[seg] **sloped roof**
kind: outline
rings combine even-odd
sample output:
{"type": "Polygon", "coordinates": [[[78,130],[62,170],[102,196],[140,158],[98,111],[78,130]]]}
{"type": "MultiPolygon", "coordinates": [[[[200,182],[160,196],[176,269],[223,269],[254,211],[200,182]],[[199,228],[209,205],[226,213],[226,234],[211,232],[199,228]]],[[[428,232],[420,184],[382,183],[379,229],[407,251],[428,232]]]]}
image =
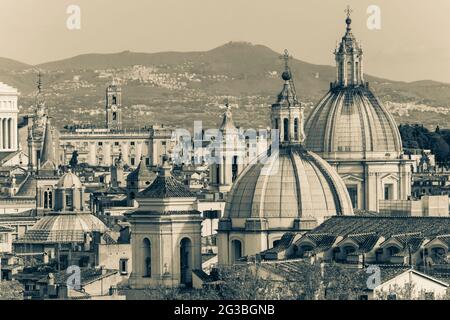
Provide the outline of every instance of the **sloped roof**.
{"type": "Polygon", "coordinates": [[[40,161],[41,164],[40,169],[43,170],[57,170],[57,162],[55,152],[55,147],[53,137],[53,133],[49,119],[47,122],[45,130],[44,139],[41,158],[40,161]]]}
{"type": "Polygon", "coordinates": [[[261,255],[274,253],[278,253],[289,248],[293,241],[297,233],[291,232],[286,232],[279,241],[277,245],[269,249],[262,252],[261,251],[261,255]]]}
{"type": "Polygon", "coordinates": [[[184,185],[175,178],[172,175],[169,167],[163,167],[160,173],[149,187],[144,190],[138,194],[138,198],[154,198],[158,199],[169,198],[185,198],[196,197],[196,195],[186,189],[184,185]]]}
{"type": "Polygon", "coordinates": [[[373,248],[377,242],[380,237],[376,232],[370,232],[372,233],[368,233],[352,234],[347,236],[344,240],[347,239],[351,239],[358,244],[358,252],[367,252],[373,249],[373,248]]]}
{"type": "Polygon", "coordinates": [[[21,152],[20,150],[18,151],[6,151],[0,152],[0,164],[2,164],[9,160],[10,159],[15,155],[21,152]]]}
{"type": "Polygon", "coordinates": [[[392,236],[411,233],[421,233],[422,237],[434,237],[440,235],[450,234],[450,217],[411,217],[359,216],[333,216],[307,234],[309,236],[316,234],[321,234],[326,233],[343,237],[354,234],[370,233],[374,232],[383,237],[388,238],[392,236]]]}
{"type": "Polygon", "coordinates": [[[333,245],[336,240],[337,237],[334,235],[326,233],[322,233],[324,234],[307,234],[295,242],[296,246],[300,245],[300,242],[306,238],[315,243],[316,247],[315,246],[315,251],[320,251],[329,249],[333,245]]]}
{"type": "Polygon", "coordinates": [[[20,186],[18,191],[15,196],[18,197],[35,197],[36,195],[37,182],[34,176],[30,175],[28,175],[24,181],[20,186]]]}
{"type": "MultiPolygon", "coordinates": [[[[81,268],[80,271],[81,271],[80,280],[82,286],[99,280],[115,274],[119,271],[115,270],[106,270],[102,271],[101,269],[85,268],[81,268]]],[[[67,285],[67,280],[72,275],[65,270],[54,274],[55,283],[63,285],[67,285]]],[[[48,275],[39,280],[39,282],[47,282],[48,278],[48,275]]]]}
{"type": "Polygon", "coordinates": [[[133,171],[126,177],[127,181],[132,181],[145,180],[145,179],[149,180],[153,179],[156,175],[156,174],[150,171],[145,164],[143,160],[142,158],[137,168],[133,171]]]}

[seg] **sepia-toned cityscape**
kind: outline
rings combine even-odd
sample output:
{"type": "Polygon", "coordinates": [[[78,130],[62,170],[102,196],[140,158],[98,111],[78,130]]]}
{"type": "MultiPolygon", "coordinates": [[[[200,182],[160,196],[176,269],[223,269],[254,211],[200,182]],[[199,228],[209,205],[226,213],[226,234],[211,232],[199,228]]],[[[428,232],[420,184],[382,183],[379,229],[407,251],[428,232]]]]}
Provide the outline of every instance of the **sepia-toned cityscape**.
{"type": "MultiPolygon", "coordinates": [[[[0,77],[0,300],[172,300],[176,301],[289,300],[450,300],[450,81],[434,70],[445,73],[450,64],[427,40],[407,36],[398,42],[389,33],[400,33],[402,29],[389,30],[396,16],[417,14],[423,7],[404,12],[393,3],[330,2],[325,21],[306,20],[297,31],[288,20],[297,10],[318,19],[325,5],[294,1],[288,17],[274,17],[274,35],[261,26],[259,38],[269,46],[243,41],[223,41],[224,45],[204,51],[177,50],[153,53],[140,53],[123,48],[134,40],[139,51],[140,30],[132,40],[133,11],[139,17],[142,4],[128,3],[121,22],[131,38],[105,33],[104,53],[88,53],[97,48],[92,40],[81,40],[89,34],[109,29],[91,21],[94,5],[82,0],[79,4],[63,3],[61,26],[41,25],[37,28],[48,29],[48,42],[26,50],[22,41],[10,42],[0,55],[0,77]],[[84,44],[61,47],[49,35],[65,31],[84,44]],[[418,43],[419,39],[432,50],[421,68],[413,56],[425,53],[418,43]],[[395,53],[405,58],[383,58],[395,53]],[[412,48],[410,55],[404,54],[404,46],[412,48]],[[121,48],[121,53],[110,53],[111,48],[121,48]],[[18,62],[27,58],[32,64],[18,62]]],[[[173,314],[205,316],[215,310],[181,306],[173,314]]],[[[240,308],[235,314],[271,314],[273,306],[240,308]]],[[[203,36],[208,47],[210,39],[179,22],[194,43],[203,36]]],[[[260,15],[264,17],[281,4],[262,1],[260,15]]],[[[14,35],[25,31],[1,18],[3,29],[14,35]]],[[[210,36],[219,41],[233,33],[218,32],[211,21],[210,36]]],[[[163,38],[174,32],[171,28],[154,30],[163,38]]],[[[155,48],[166,45],[166,39],[156,38],[155,48]]],[[[3,9],[19,10],[11,0],[3,9]]],[[[226,16],[239,5],[232,0],[226,16]]],[[[236,25],[246,28],[237,14],[236,25]]]]}

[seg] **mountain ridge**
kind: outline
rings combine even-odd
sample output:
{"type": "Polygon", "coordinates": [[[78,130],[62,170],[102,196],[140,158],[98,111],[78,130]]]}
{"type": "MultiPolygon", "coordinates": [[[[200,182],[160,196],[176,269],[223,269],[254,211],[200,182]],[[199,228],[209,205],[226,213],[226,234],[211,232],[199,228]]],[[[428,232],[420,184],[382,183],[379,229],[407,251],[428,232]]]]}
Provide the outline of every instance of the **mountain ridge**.
{"type": "MultiPolygon", "coordinates": [[[[194,117],[205,119],[211,123],[219,121],[222,110],[218,107],[227,95],[233,97],[243,106],[240,111],[244,124],[255,118],[258,125],[262,126],[267,122],[266,115],[259,114],[256,106],[270,104],[281,89],[282,83],[280,75],[284,68],[284,62],[279,53],[266,46],[239,41],[227,43],[207,51],[197,51],[181,52],[173,51],[150,53],[123,51],[116,53],[97,53],[85,54],[32,66],[6,60],[6,66],[3,70],[0,58],[0,80],[17,87],[22,94],[21,101],[26,113],[34,102],[33,96],[36,90],[36,69],[42,70],[48,103],[62,121],[80,118],[80,122],[86,120],[91,122],[84,112],[91,112],[95,122],[101,121],[104,99],[104,90],[113,77],[123,80],[124,107],[144,106],[142,121],[173,122],[182,126],[194,117]],[[61,113],[62,108],[83,109],[69,118],[71,110],[61,113]],[[168,117],[165,113],[177,112],[176,116],[168,117]]],[[[381,100],[388,105],[398,122],[420,122],[430,127],[439,123],[443,128],[450,119],[450,84],[429,80],[408,82],[385,79],[365,74],[365,79],[381,100]]],[[[311,105],[317,103],[329,89],[330,83],[334,81],[336,74],[334,66],[313,64],[292,58],[290,63],[299,99],[311,105]]],[[[131,110],[129,117],[123,121],[133,123],[137,110],[131,110]]]]}

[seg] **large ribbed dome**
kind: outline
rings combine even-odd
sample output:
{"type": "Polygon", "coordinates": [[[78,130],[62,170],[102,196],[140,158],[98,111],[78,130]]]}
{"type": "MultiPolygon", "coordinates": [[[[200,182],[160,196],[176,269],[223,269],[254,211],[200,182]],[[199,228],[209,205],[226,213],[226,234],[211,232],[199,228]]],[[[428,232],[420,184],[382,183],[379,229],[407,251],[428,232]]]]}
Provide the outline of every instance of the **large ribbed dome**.
{"type": "Polygon", "coordinates": [[[283,218],[314,218],[320,223],[326,217],[334,215],[352,215],[353,211],[350,199],[345,186],[341,179],[328,163],[313,153],[305,150],[300,146],[294,146],[283,148],[273,156],[277,161],[261,161],[247,167],[235,183],[227,200],[225,211],[225,218],[264,218],[276,220],[283,218]]]}
{"type": "Polygon", "coordinates": [[[324,97],[310,115],[306,123],[306,146],[309,150],[319,153],[324,157],[339,157],[339,152],[347,156],[347,152],[356,153],[360,156],[367,157],[371,155],[376,157],[397,156],[401,152],[402,146],[399,132],[396,123],[392,117],[375,96],[366,86],[356,87],[334,88],[324,97]]]}
{"type": "Polygon", "coordinates": [[[402,150],[401,138],[395,121],[391,115],[365,84],[357,87],[343,87],[337,86],[331,89],[326,96],[322,99],[309,116],[305,128],[307,149],[318,153],[325,158],[338,158],[342,156],[348,158],[396,158],[402,150]]]}
{"type": "Polygon", "coordinates": [[[305,126],[306,140],[306,148],[311,151],[316,152],[325,159],[378,159],[387,158],[391,159],[398,158],[402,150],[401,138],[396,123],[391,115],[369,88],[369,84],[364,81],[363,62],[363,50],[351,31],[351,20],[348,13],[346,24],[346,31],[335,51],[335,56],[337,71],[337,79],[331,86],[330,90],[314,109],[308,118],[305,126]]]}
{"type": "Polygon", "coordinates": [[[19,238],[15,243],[76,243],[83,242],[85,233],[90,233],[95,231],[103,233],[108,230],[104,223],[99,219],[93,215],[88,213],[53,213],[40,219],[36,224],[25,233],[23,237],[19,238]]]}

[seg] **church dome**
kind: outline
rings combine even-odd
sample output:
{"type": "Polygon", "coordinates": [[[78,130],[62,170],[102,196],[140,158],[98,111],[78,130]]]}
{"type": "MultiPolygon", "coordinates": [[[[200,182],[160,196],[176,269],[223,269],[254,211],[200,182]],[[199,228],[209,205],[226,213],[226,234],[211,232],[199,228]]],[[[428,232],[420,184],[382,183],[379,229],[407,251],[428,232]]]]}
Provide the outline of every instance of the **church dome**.
{"type": "Polygon", "coordinates": [[[82,184],[79,178],[73,173],[69,171],[70,172],[65,173],[59,180],[57,184],[57,188],[69,189],[73,188],[77,189],[81,189],[82,188],[82,184]]]}
{"type": "Polygon", "coordinates": [[[401,138],[396,123],[392,116],[369,88],[369,84],[364,81],[363,62],[363,50],[351,31],[350,9],[347,9],[346,30],[345,34],[334,52],[337,70],[337,80],[331,84],[330,90],[314,109],[309,116],[305,126],[306,140],[306,148],[311,151],[316,152],[325,159],[380,159],[384,158],[393,159],[398,158],[402,150],[401,138]]]}
{"type": "Polygon", "coordinates": [[[247,167],[235,183],[227,199],[225,210],[225,218],[264,218],[271,220],[275,223],[281,218],[299,219],[301,218],[314,219],[320,223],[327,217],[334,215],[352,215],[353,211],[351,202],[344,183],[333,168],[325,161],[315,154],[306,150],[301,146],[293,146],[286,148],[281,148],[279,152],[268,159],[273,159],[268,161],[259,161],[247,167]]]}
{"type": "Polygon", "coordinates": [[[366,85],[354,87],[343,87],[337,86],[331,89],[313,110],[306,123],[305,128],[307,149],[318,153],[325,158],[338,158],[342,157],[365,158],[374,157],[378,158],[391,157],[398,157],[402,149],[401,137],[397,126],[392,116],[366,85]]]}
{"type": "Polygon", "coordinates": [[[108,229],[102,221],[90,213],[53,213],[42,218],[20,238],[15,243],[75,243],[83,242],[86,233],[98,232],[105,233],[108,229]]]}

